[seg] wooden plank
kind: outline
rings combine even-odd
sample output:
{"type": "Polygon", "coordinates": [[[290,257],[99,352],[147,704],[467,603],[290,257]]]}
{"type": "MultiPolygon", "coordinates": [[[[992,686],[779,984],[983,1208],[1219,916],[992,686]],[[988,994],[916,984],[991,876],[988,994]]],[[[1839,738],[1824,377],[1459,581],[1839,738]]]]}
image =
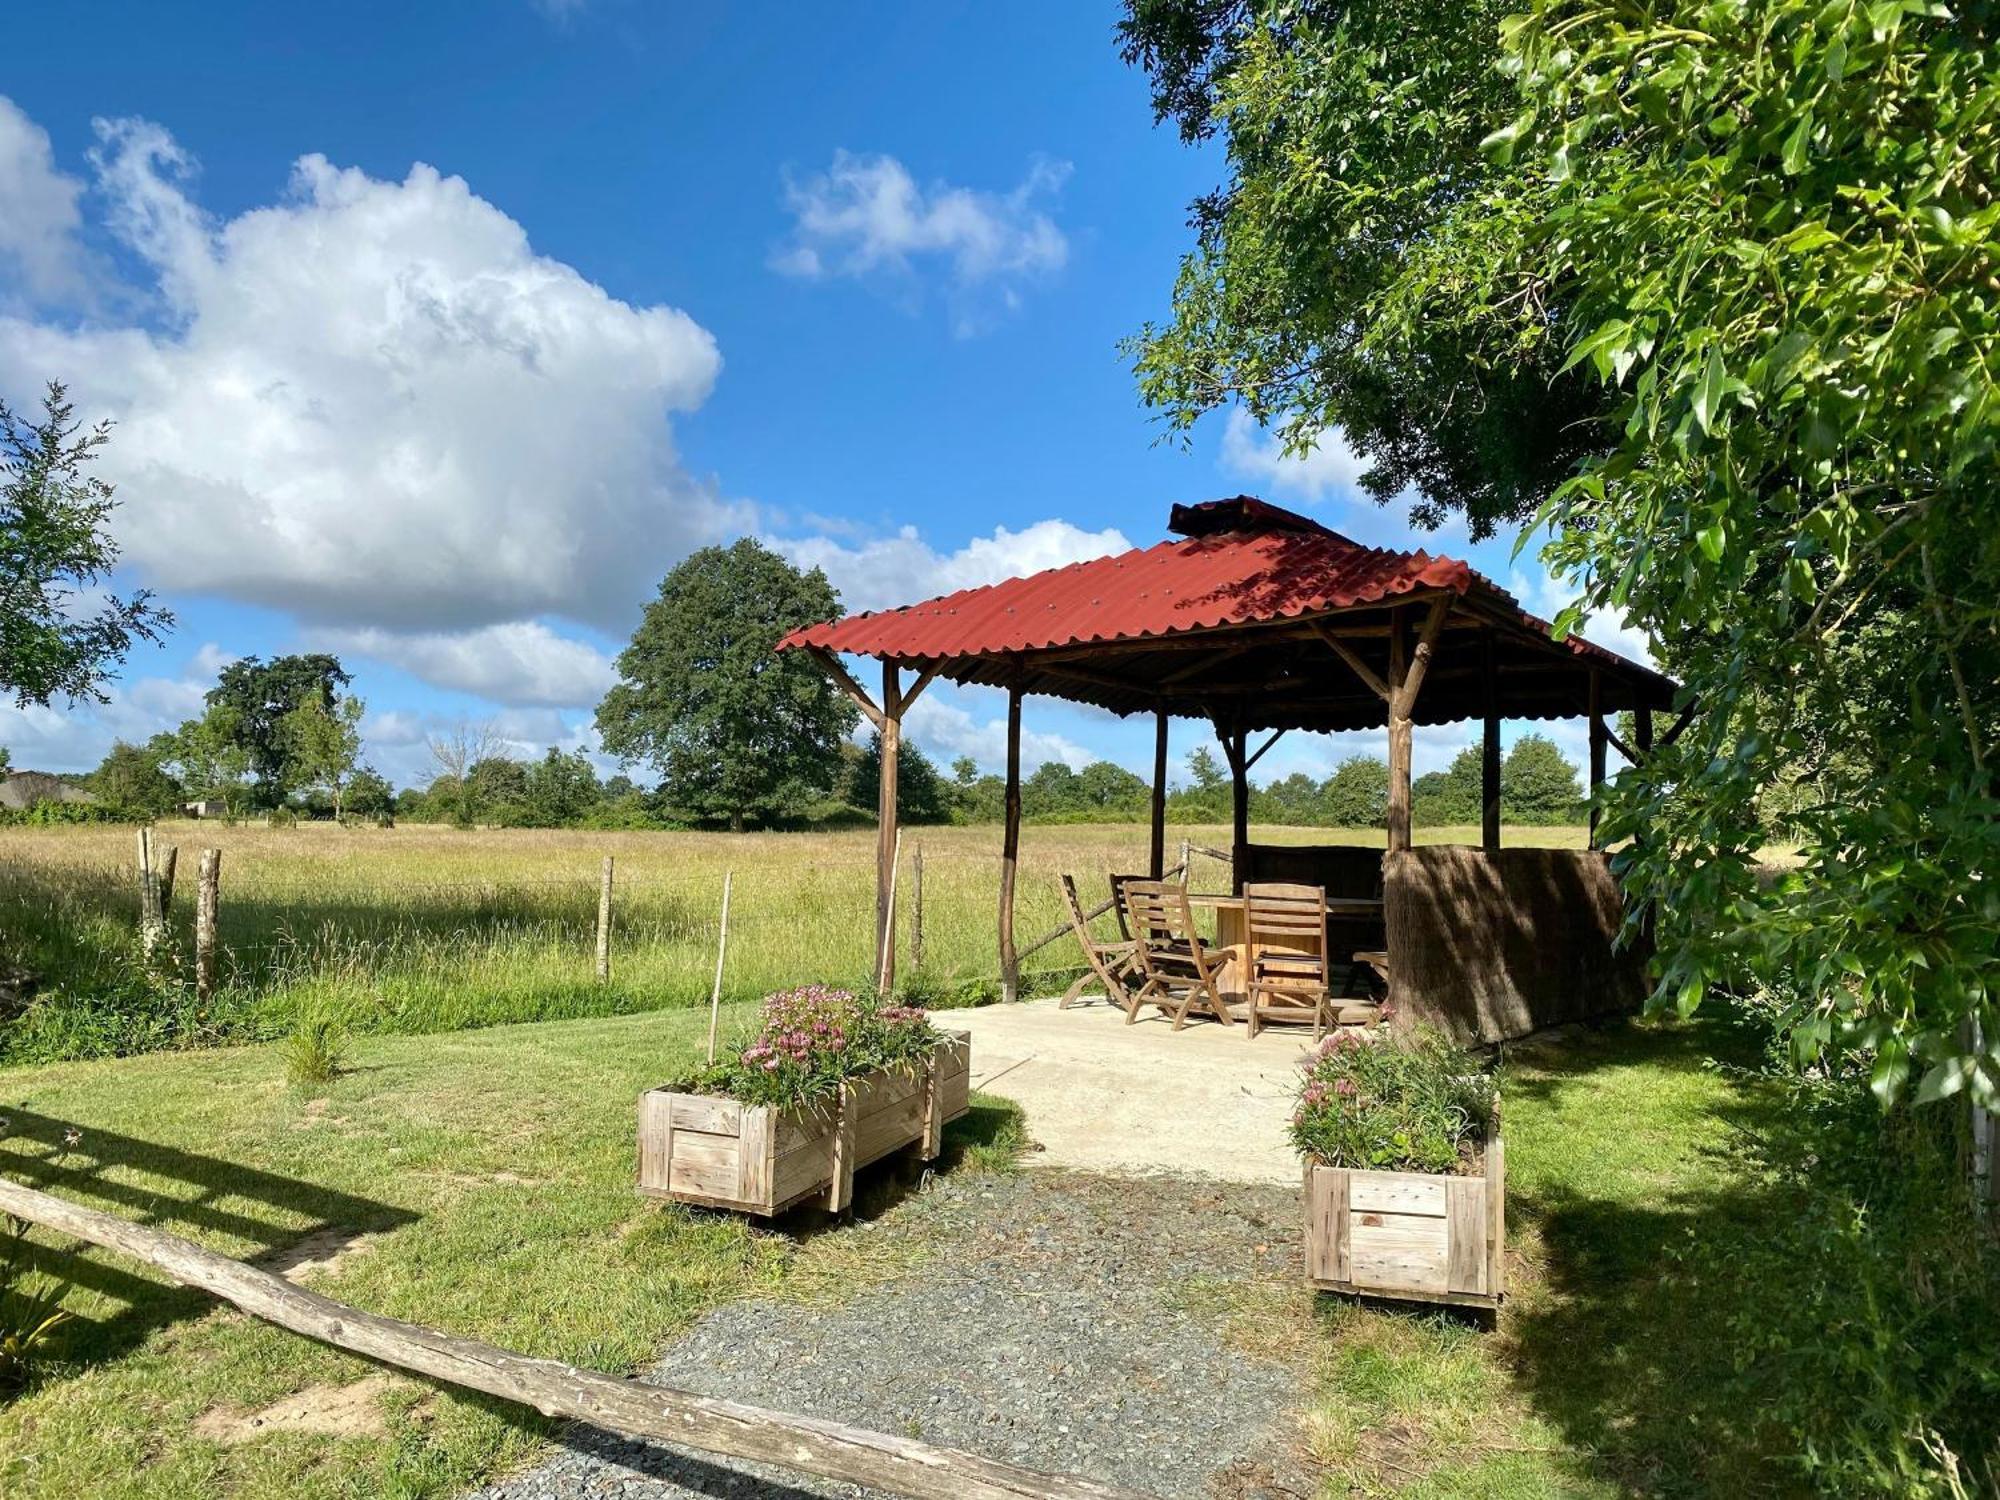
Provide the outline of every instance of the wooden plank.
{"type": "Polygon", "coordinates": [[[1487,1219],[1486,1252],[1487,1258],[1486,1291],[1497,1299],[1505,1294],[1504,1218],[1505,1180],[1504,1140],[1497,1127],[1490,1130],[1486,1142],[1486,1207],[1487,1219]]]}
{"type": "Polygon", "coordinates": [[[756,1212],[768,1212],[773,1206],[773,1183],[775,1165],[773,1112],[768,1108],[753,1108],[742,1111],[738,1149],[738,1191],[740,1198],[756,1212]]]}
{"type": "Polygon", "coordinates": [[[1447,1211],[1446,1178],[1429,1174],[1382,1172],[1356,1170],[1351,1173],[1350,1204],[1355,1212],[1385,1212],[1443,1217],[1447,1211]]]}
{"type": "Polygon", "coordinates": [[[139,1261],[280,1328],[394,1367],[526,1406],[549,1416],[734,1458],[765,1462],[918,1500],[1146,1500],[1137,1493],[1072,1476],[1050,1475],[955,1450],[622,1378],[451,1336],[418,1324],[369,1313],[162,1231],[0,1179],[0,1209],[139,1261]]]}
{"type": "Polygon", "coordinates": [[[1307,1203],[1307,1239],[1306,1250],[1308,1279],[1318,1284],[1345,1284],[1349,1278],[1347,1229],[1349,1174],[1346,1170],[1316,1165],[1306,1167],[1305,1184],[1307,1203]]]}
{"type": "Polygon", "coordinates": [[[727,1098],[675,1093],[667,1095],[670,1117],[674,1128],[712,1135],[735,1136],[740,1134],[745,1108],[740,1102],[727,1098]]]}
{"type": "Polygon", "coordinates": [[[1367,1212],[1349,1209],[1350,1278],[1360,1290],[1369,1291],[1378,1287],[1420,1291],[1448,1291],[1448,1235],[1443,1217],[1367,1212]]]}
{"type": "Polygon", "coordinates": [[[1488,1259],[1486,1200],[1487,1184],[1482,1177],[1459,1176],[1446,1179],[1447,1198],[1448,1290],[1472,1293],[1487,1293],[1486,1271],[1488,1259]]]}
{"type": "Polygon", "coordinates": [[[669,1189],[672,1140],[671,1104],[676,1096],[661,1090],[650,1090],[641,1096],[639,1103],[638,1147],[639,1153],[639,1178],[642,1188],[665,1191],[669,1189]]]}
{"type": "Polygon", "coordinates": [[[854,701],[868,721],[880,730],[884,713],[847,670],[835,654],[821,647],[806,647],[808,652],[848,695],[854,701]]]}
{"type": "Polygon", "coordinates": [[[718,1199],[736,1201],[741,1174],[739,1142],[735,1137],[707,1136],[676,1130],[671,1143],[668,1186],[672,1191],[695,1193],[718,1199]]]}
{"type": "Polygon", "coordinates": [[[855,1095],[852,1089],[842,1086],[837,1117],[833,1132],[833,1151],[826,1207],[830,1213],[840,1213],[852,1204],[856,1143],[855,1095]]]}

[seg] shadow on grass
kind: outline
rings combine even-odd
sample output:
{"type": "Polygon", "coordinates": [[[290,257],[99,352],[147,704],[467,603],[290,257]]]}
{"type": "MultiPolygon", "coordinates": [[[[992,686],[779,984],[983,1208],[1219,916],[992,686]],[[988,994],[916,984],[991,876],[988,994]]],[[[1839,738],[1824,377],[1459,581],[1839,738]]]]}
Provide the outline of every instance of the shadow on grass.
{"type": "MultiPolygon", "coordinates": [[[[328,1255],[362,1235],[386,1232],[417,1220],[408,1210],[208,1156],[16,1107],[8,1107],[9,1128],[0,1142],[0,1169],[14,1182],[176,1234],[227,1235],[240,1242],[225,1251],[280,1274],[310,1258],[328,1255]],[[81,1133],[76,1147],[65,1145],[67,1131],[81,1133]]],[[[111,1263],[48,1243],[45,1233],[23,1242],[19,1268],[107,1300],[112,1307],[83,1307],[57,1329],[47,1349],[51,1363],[86,1368],[127,1353],[160,1327],[204,1313],[216,1303],[206,1293],[126,1271],[111,1263]]]]}
{"type": "MultiPolygon", "coordinates": [[[[1611,1192],[1582,1190],[1544,1167],[1524,1186],[1509,1185],[1509,1217],[1538,1231],[1542,1273],[1506,1317],[1517,1384],[1539,1416],[1556,1428],[1585,1471],[1627,1493],[1653,1495],[1787,1495],[1807,1489],[1752,1401],[1746,1402],[1738,1324],[1792,1288],[1736,1273],[1738,1265],[1767,1269],[1768,1257],[1743,1255],[1787,1208],[1786,1196],[1720,1147],[1689,1144],[1712,1159],[1704,1170],[1620,1174],[1611,1192]]],[[[1522,1047],[1514,1056],[1531,1071],[1510,1071],[1506,1088],[1512,1109],[1531,1099],[1552,1106],[1601,1067],[1643,1070],[1669,1089],[1676,1077],[1711,1071],[1717,1063],[1752,1066],[1762,1054],[1755,1032],[1720,1018],[1685,1027],[1623,1025],[1575,1030],[1522,1047]]],[[[1783,1106],[1748,1074],[1717,1080],[1724,1097],[1718,1115],[1732,1130],[1760,1135],[1780,1127],[1783,1106]]],[[[1673,1120],[1649,1113],[1640,1099],[1616,1128],[1634,1132],[1672,1129],[1673,1120]]]]}

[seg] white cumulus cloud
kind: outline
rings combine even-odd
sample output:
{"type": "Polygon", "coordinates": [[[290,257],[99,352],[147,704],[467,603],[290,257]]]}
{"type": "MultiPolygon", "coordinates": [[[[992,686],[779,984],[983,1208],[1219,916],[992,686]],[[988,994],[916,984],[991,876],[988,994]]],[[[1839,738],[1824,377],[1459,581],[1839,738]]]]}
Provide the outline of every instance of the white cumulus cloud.
{"type": "Polygon", "coordinates": [[[314,632],[314,643],[335,651],[363,655],[397,667],[433,685],[467,693],[509,706],[593,707],[617,679],[612,659],[588,642],[560,635],[539,621],[515,621],[459,632],[396,632],[369,627],[314,632]]]}
{"type": "Polygon", "coordinates": [[[0,95],[0,288],[11,274],[31,296],[68,298],[82,291],[82,256],[76,237],[83,221],[78,201],[84,184],[56,169],[49,135],[6,97],[0,95]]]}
{"type": "MultiPolygon", "coordinates": [[[[1006,722],[1004,710],[991,716],[978,716],[957,702],[950,701],[933,688],[910,707],[905,719],[905,733],[944,770],[959,756],[970,756],[983,770],[1004,771],[1006,752],[1006,722]]],[[[1062,761],[1077,771],[1101,757],[1060,734],[1038,731],[1024,724],[1021,737],[1021,757],[1024,776],[1047,761],[1062,761]]],[[[964,689],[971,694],[982,690],[964,689]]]]}
{"type": "Polygon", "coordinates": [[[1004,309],[1014,308],[1024,287],[1062,269],[1068,257],[1068,238],[1041,204],[1059,190],[1071,171],[1068,163],[1036,159],[1019,185],[1000,193],[937,182],[926,188],[894,156],[854,154],[841,149],[825,172],[786,177],[784,200],[795,221],[789,238],[774,253],[771,263],[780,273],[810,279],[833,277],[884,278],[906,289],[914,285],[921,263],[940,263],[957,294],[954,316],[961,334],[977,331],[989,302],[969,296],[974,289],[987,289],[1004,309]]]}
{"type": "Polygon", "coordinates": [[[1242,407],[1233,407],[1228,414],[1219,455],[1224,469],[1247,480],[1270,486],[1274,493],[1321,500],[1330,494],[1348,496],[1356,494],[1359,480],[1370,469],[1370,462],[1354,453],[1337,427],[1321,434],[1311,451],[1303,455],[1288,454],[1277,434],[1266,433],[1242,407]]]}
{"type": "Polygon", "coordinates": [[[1091,532],[1064,520],[1050,517],[1016,531],[999,525],[990,536],[975,537],[957,550],[942,554],[924,541],[915,527],[905,526],[893,536],[848,543],[826,536],[769,539],[769,544],[803,567],[820,566],[837,588],[849,612],[887,608],[1130,549],[1131,543],[1115,527],[1091,532]]]}
{"type": "Polygon", "coordinates": [[[713,337],[680,310],[621,302],[565,264],[535,253],[523,228],[463,182],[419,163],[398,183],[305,155],[279,201],[218,222],[191,195],[192,163],[160,125],[100,120],[92,159],[107,226],[146,268],[151,308],[126,327],[0,316],[0,390],[18,398],[52,375],[68,379],[80,414],[119,423],[99,469],[121,487],[120,536],[127,558],[161,589],[211,593],[284,610],[311,624],[421,632],[459,631],[550,614],[623,628],[666,566],[742,519],[679,465],[668,418],[705,400],[721,366],[713,337]]]}

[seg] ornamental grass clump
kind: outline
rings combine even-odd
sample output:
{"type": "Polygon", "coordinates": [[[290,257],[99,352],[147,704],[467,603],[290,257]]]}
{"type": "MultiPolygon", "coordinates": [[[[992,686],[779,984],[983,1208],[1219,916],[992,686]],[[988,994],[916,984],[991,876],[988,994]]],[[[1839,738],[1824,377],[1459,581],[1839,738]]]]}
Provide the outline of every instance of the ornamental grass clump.
{"type": "Polygon", "coordinates": [[[690,1092],[727,1095],[747,1104],[792,1107],[833,1097],[845,1080],[880,1070],[915,1067],[931,1054],[940,1039],[923,1009],[816,983],[767,995],[758,1029],[730,1056],[717,1060],[677,1087],[690,1092]]]}
{"type": "Polygon", "coordinates": [[[1333,1167],[1446,1174],[1477,1170],[1482,1143],[1497,1108],[1497,1083],[1475,1056],[1430,1027],[1369,1038],[1349,1030],[1328,1036],[1305,1065],[1291,1132],[1296,1149],[1310,1161],[1333,1167]]]}

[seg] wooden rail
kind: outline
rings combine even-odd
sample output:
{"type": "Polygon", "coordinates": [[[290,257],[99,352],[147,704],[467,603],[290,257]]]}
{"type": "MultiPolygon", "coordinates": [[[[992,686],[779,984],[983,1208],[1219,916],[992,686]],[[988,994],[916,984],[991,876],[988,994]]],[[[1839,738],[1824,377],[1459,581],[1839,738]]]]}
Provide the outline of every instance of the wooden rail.
{"type": "Polygon", "coordinates": [[[548,1417],[581,1421],[631,1435],[873,1487],[916,1500],[1072,1500],[1149,1500],[1137,1492],[1073,1476],[1041,1473],[984,1457],[830,1422],[654,1386],[443,1334],[418,1324],[364,1312],[176,1236],[0,1178],[0,1210],[139,1260],[180,1283],[200,1289],[276,1326],[391,1366],[532,1407],[548,1417]]]}

